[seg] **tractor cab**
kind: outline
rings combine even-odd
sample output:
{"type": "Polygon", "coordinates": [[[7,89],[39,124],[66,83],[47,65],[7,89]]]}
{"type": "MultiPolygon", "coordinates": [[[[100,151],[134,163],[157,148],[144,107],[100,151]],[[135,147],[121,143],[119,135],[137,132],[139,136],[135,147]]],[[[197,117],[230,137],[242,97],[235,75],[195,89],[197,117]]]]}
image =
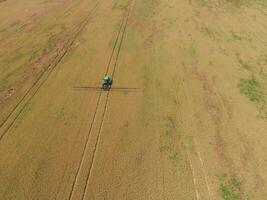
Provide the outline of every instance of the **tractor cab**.
{"type": "Polygon", "coordinates": [[[111,87],[112,83],[112,79],[107,75],[105,76],[104,77],[102,81],[102,89],[107,90],[109,90],[111,87]]]}

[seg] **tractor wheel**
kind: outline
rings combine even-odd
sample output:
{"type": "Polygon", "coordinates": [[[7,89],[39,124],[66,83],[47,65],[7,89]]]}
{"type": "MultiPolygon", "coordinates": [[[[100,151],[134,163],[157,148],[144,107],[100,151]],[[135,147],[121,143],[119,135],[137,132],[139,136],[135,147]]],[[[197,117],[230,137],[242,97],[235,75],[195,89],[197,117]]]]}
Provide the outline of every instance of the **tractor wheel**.
{"type": "Polygon", "coordinates": [[[109,85],[107,84],[103,84],[102,87],[102,89],[107,90],[109,89],[109,85]]]}

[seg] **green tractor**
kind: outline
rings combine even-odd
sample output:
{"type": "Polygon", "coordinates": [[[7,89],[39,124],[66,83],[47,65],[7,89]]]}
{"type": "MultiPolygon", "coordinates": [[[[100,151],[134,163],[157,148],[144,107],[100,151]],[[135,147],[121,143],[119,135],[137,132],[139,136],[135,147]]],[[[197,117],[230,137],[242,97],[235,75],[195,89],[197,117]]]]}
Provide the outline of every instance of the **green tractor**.
{"type": "Polygon", "coordinates": [[[112,83],[113,82],[111,78],[107,75],[106,74],[102,81],[102,88],[103,90],[107,90],[111,89],[112,83]]]}

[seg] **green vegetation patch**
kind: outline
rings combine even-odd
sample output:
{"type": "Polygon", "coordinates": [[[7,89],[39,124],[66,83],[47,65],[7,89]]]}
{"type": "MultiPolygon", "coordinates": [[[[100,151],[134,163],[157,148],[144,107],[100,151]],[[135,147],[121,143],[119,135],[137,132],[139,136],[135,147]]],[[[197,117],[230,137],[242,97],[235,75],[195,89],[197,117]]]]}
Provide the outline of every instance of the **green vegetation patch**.
{"type": "Polygon", "coordinates": [[[267,4],[266,0],[225,0],[223,1],[229,4],[231,4],[236,7],[245,7],[243,6],[249,7],[253,5],[258,4],[262,6],[267,6],[266,2],[267,4]]]}
{"type": "Polygon", "coordinates": [[[209,37],[214,40],[215,38],[216,40],[216,33],[209,28],[205,26],[206,27],[202,27],[200,30],[203,34],[209,37]]]}
{"type": "Polygon", "coordinates": [[[7,31],[6,30],[5,28],[1,28],[0,26],[0,33],[3,32],[7,31]]]}
{"type": "Polygon", "coordinates": [[[18,21],[15,21],[11,24],[10,25],[11,28],[16,27],[22,24],[22,21],[16,20],[18,21]]]}
{"type": "Polygon", "coordinates": [[[244,68],[248,70],[251,70],[251,65],[246,62],[239,57],[238,56],[238,61],[240,65],[244,68]]]}
{"type": "Polygon", "coordinates": [[[225,200],[241,200],[241,191],[240,182],[235,178],[237,177],[232,176],[230,177],[225,174],[223,178],[224,178],[224,182],[220,184],[219,192],[220,192],[221,197],[225,200]]]}
{"type": "Polygon", "coordinates": [[[142,3],[140,9],[138,11],[139,16],[146,18],[152,17],[154,15],[155,9],[159,3],[159,0],[142,0],[142,3]]]}
{"type": "Polygon", "coordinates": [[[44,0],[43,3],[51,3],[55,1],[56,0],[44,0]]]}
{"type": "Polygon", "coordinates": [[[224,0],[228,3],[230,3],[234,5],[239,7],[245,5],[247,5],[252,1],[248,0],[224,0]]]}
{"type": "Polygon", "coordinates": [[[129,1],[124,2],[126,1],[119,2],[115,2],[113,5],[112,10],[126,10],[129,6],[131,2],[131,0],[127,0],[129,1]]]}
{"type": "Polygon", "coordinates": [[[260,117],[267,119],[267,105],[265,100],[265,96],[264,89],[262,85],[256,78],[253,74],[250,79],[241,79],[239,83],[240,93],[248,98],[250,101],[254,102],[257,107],[258,108],[260,117]]]}
{"type": "Polygon", "coordinates": [[[235,40],[241,41],[242,39],[242,37],[240,35],[233,31],[230,31],[231,37],[235,40]]]}
{"type": "Polygon", "coordinates": [[[189,56],[194,57],[197,55],[197,47],[195,43],[192,43],[186,50],[186,52],[189,56]]]}
{"type": "Polygon", "coordinates": [[[179,138],[176,134],[177,128],[176,130],[175,123],[175,119],[168,115],[162,118],[162,123],[163,127],[161,137],[164,142],[162,144],[159,150],[162,153],[171,161],[174,166],[176,166],[181,158],[181,156],[178,149],[177,150],[176,142],[179,142],[174,140],[179,140],[179,138]]]}
{"type": "Polygon", "coordinates": [[[264,102],[264,96],[263,89],[261,85],[254,75],[252,75],[251,78],[247,79],[241,79],[239,85],[241,95],[242,94],[246,96],[250,101],[255,102],[264,102]]]}
{"type": "Polygon", "coordinates": [[[225,200],[249,200],[249,198],[242,190],[241,183],[236,177],[232,175],[224,174],[221,178],[220,182],[221,181],[222,183],[220,184],[219,191],[220,196],[225,200]]]}
{"type": "Polygon", "coordinates": [[[164,127],[165,131],[165,135],[167,136],[172,134],[172,133],[175,129],[175,123],[173,118],[169,116],[163,118],[165,129],[164,127]]]}

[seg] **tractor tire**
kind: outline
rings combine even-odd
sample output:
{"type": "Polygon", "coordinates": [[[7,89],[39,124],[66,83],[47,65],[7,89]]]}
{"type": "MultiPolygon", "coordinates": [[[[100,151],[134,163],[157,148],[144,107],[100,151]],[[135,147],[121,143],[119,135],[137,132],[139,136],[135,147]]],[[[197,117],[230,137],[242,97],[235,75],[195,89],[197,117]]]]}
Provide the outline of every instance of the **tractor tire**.
{"type": "Polygon", "coordinates": [[[109,87],[109,85],[107,84],[103,84],[102,87],[103,90],[107,90],[109,87]]]}

